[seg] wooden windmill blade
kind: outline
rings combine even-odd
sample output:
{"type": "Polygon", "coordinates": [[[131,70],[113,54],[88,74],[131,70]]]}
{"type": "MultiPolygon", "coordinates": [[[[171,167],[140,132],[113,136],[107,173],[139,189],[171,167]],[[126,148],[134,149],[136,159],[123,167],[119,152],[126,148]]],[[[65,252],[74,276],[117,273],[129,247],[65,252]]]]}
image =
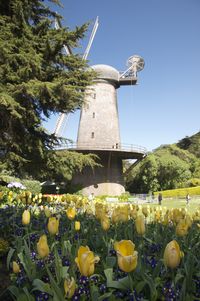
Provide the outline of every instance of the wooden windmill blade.
{"type": "MultiPolygon", "coordinates": [[[[86,49],[82,57],[83,60],[86,60],[88,56],[97,30],[99,24],[99,20],[98,16],[97,16],[87,45],[86,49]]],[[[69,113],[61,113],[58,118],[56,123],[56,127],[55,128],[54,133],[56,136],[60,136],[64,124],[66,124],[66,121],[68,118],[69,113]]],[[[66,55],[71,55],[72,53],[72,51],[70,47],[66,44],[66,46],[64,43],[63,47],[66,53],[66,55]]],[[[54,25],[56,29],[62,28],[61,27],[61,23],[60,25],[56,17],[55,20],[54,25]]]]}

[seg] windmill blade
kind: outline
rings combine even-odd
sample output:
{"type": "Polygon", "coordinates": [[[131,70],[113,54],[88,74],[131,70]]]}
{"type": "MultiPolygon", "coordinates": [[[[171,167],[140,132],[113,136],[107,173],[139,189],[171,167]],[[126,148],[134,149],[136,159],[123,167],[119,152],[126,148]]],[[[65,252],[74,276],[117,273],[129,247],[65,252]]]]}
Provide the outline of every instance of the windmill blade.
{"type": "MultiPolygon", "coordinates": [[[[64,44],[63,47],[66,53],[66,55],[71,55],[72,53],[72,52],[69,46],[64,44]]],[[[60,29],[61,27],[56,17],[54,21],[54,26],[56,30],[60,29]]]]}
{"type": "Polygon", "coordinates": [[[58,136],[60,131],[60,129],[62,125],[63,119],[64,121],[65,114],[63,113],[61,113],[58,118],[57,123],[56,121],[56,126],[54,132],[55,135],[58,136]]]}
{"type": "MultiPolygon", "coordinates": [[[[90,49],[92,45],[96,32],[99,24],[99,20],[98,17],[97,17],[94,24],[90,37],[88,44],[82,58],[84,60],[86,60],[89,54],[90,49]]],[[[61,113],[58,118],[54,132],[54,133],[56,136],[60,136],[61,132],[61,128],[63,127],[64,122],[68,117],[69,113],[61,113]]],[[[63,47],[66,53],[66,55],[71,55],[72,53],[72,52],[69,46],[64,44],[63,47]]],[[[55,18],[54,25],[55,29],[60,29],[61,27],[57,19],[58,18],[55,18]]]]}
{"type": "MultiPolygon", "coordinates": [[[[65,119],[67,119],[67,115],[69,115],[65,113],[61,113],[58,118],[54,132],[54,133],[56,136],[60,136],[61,130],[63,124],[65,119]]],[[[69,46],[64,44],[63,47],[66,53],[66,55],[71,55],[72,53],[72,52],[69,46]]],[[[59,23],[58,22],[57,18],[55,18],[54,22],[54,26],[56,30],[60,29],[61,28],[59,23]]]]}
{"type": "Polygon", "coordinates": [[[90,49],[92,45],[96,32],[99,25],[99,20],[98,15],[95,22],[95,23],[93,27],[92,33],[91,33],[89,41],[84,54],[83,56],[83,60],[86,60],[89,54],[90,49]]]}

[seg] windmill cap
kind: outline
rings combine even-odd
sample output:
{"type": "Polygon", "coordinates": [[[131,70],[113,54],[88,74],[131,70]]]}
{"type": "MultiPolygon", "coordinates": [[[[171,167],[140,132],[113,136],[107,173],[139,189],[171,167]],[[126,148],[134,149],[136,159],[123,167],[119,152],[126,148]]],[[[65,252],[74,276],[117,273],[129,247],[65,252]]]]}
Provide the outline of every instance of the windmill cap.
{"type": "Polygon", "coordinates": [[[96,72],[98,73],[97,78],[110,80],[119,82],[119,73],[116,69],[111,66],[102,64],[97,64],[99,65],[94,65],[90,67],[96,72]]]}

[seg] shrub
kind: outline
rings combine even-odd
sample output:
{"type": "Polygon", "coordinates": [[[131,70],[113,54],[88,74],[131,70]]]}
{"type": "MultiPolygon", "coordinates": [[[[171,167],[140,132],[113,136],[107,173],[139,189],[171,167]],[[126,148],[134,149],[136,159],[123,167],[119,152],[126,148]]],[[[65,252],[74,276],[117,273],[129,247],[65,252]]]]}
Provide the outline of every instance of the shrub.
{"type": "Polygon", "coordinates": [[[198,178],[193,178],[187,181],[187,186],[189,187],[193,187],[200,186],[200,179],[198,178]]]}
{"type": "Polygon", "coordinates": [[[26,191],[27,190],[35,194],[42,192],[41,191],[41,185],[39,181],[35,180],[19,179],[19,178],[4,174],[0,174],[0,181],[4,183],[3,185],[1,184],[2,185],[0,190],[6,190],[6,189],[2,187],[7,187],[8,184],[12,182],[16,182],[20,183],[26,187],[26,191]]]}
{"type": "Polygon", "coordinates": [[[39,181],[33,180],[21,180],[21,183],[26,187],[26,191],[27,190],[33,193],[33,194],[37,194],[41,192],[41,185],[39,181]]]}

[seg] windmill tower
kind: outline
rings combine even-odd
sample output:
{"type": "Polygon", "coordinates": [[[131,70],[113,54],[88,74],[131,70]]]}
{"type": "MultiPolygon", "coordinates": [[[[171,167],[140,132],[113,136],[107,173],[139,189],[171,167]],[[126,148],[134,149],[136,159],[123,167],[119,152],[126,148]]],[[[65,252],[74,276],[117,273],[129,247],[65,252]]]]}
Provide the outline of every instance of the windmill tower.
{"type": "MultiPolygon", "coordinates": [[[[120,138],[120,134],[118,113],[117,100],[117,90],[120,86],[127,85],[135,85],[137,82],[137,72],[144,68],[144,60],[139,56],[135,55],[130,57],[127,62],[128,67],[123,73],[110,66],[106,65],[95,65],[90,67],[96,71],[98,75],[92,87],[89,87],[85,97],[85,104],[81,111],[77,141],[76,145],[67,145],[68,150],[79,152],[86,154],[92,153],[99,156],[101,167],[97,167],[93,170],[87,166],[81,173],[74,175],[72,182],[82,188],[82,193],[88,195],[93,192],[96,195],[119,195],[125,192],[122,164],[123,159],[135,159],[136,163],[146,156],[146,150],[144,147],[132,145],[122,145],[120,138]]],[[[85,52],[82,58],[86,60],[98,27],[98,17],[97,17],[85,52]]],[[[55,135],[60,136],[61,131],[68,115],[62,112],[59,117],[54,131],[55,135]]],[[[71,49],[66,45],[63,46],[67,55],[71,55],[71,49]]],[[[59,28],[59,24],[55,21],[55,27],[59,28]]]]}
{"type": "Polygon", "coordinates": [[[82,186],[82,192],[87,195],[91,193],[95,195],[119,195],[125,192],[122,165],[122,159],[130,159],[141,160],[146,154],[146,148],[130,145],[124,145],[121,143],[120,136],[117,100],[117,89],[123,85],[135,85],[137,82],[137,72],[143,69],[144,65],[144,60],[138,56],[133,56],[128,59],[128,69],[121,73],[111,66],[105,65],[95,65],[91,67],[98,75],[92,87],[89,87],[86,96],[86,101],[81,111],[77,141],[77,144],[73,150],[86,154],[91,153],[97,154],[100,159],[100,163],[103,167],[97,167],[93,170],[90,168],[85,168],[82,173],[75,175],[73,179],[73,183],[82,186]]]}

